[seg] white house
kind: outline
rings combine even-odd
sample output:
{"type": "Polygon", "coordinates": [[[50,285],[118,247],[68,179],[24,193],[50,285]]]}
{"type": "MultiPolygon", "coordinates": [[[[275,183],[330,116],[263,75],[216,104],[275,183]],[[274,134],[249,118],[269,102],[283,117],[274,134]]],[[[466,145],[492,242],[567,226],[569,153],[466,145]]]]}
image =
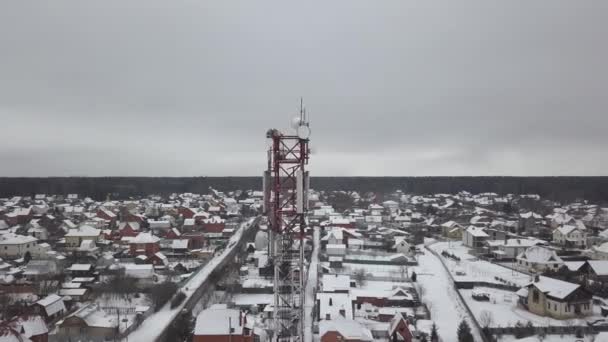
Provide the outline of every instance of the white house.
{"type": "Polygon", "coordinates": [[[534,246],[527,249],[519,255],[516,258],[518,266],[524,267],[530,270],[534,271],[557,270],[564,264],[563,260],[552,250],[539,246],[534,246]]]}
{"type": "Polygon", "coordinates": [[[0,257],[13,258],[19,258],[24,256],[28,252],[32,255],[37,254],[38,248],[37,242],[38,240],[34,237],[30,236],[26,236],[10,233],[0,235],[0,257]]]}
{"type": "Polygon", "coordinates": [[[490,236],[485,232],[483,228],[473,226],[469,226],[463,233],[463,244],[468,247],[477,250],[475,251],[480,251],[484,248],[484,243],[490,236]]]}
{"type": "Polygon", "coordinates": [[[553,231],[553,242],[559,245],[570,248],[586,248],[586,238],[587,240],[586,232],[574,225],[564,225],[557,228],[553,231]]]}
{"type": "Polygon", "coordinates": [[[395,236],[395,247],[397,252],[406,255],[410,255],[411,253],[411,246],[406,240],[404,236],[395,236]]]}

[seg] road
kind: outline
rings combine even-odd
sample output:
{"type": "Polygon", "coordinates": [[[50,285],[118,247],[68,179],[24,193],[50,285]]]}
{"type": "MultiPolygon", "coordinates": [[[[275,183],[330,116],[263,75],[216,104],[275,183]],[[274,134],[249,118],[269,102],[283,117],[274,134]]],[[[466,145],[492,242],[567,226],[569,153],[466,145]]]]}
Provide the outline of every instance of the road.
{"type": "Polygon", "coordinates": [[[417,281],[422,289],[420,296],[422,302],[426,304],[431,312],[431,319],[436,323],[440,337],[446,342],[451,341],[457,341],[457,330],[458,326],[463,319],[467,320],[471,328],[475,341],[483,341],[481,337],[480,332],[475,326],[465,304],[461,300],[457,293],[451,278],[438,257],[425,249],[425,254],[418,257],[419,266],[414,268],[417,275],[417,281]]]}
{"type": "Polygon", "coordinates": [[[319,258],[320,236],[320,228],[315,226],[313,236],[314,246],[308,271],[308,275],[305,292],[305,325],[304,338],[305,342],[312,342],[313,338],[312,326],[313,324],[313,310],[315,302],[315,291],[318,280],[318,266],[319,258]]]}
{"type": "Polygon", "coordinates": [[[199,299],[201,294],[198,290],[206,285],[208,277],[216,268],[220,268],[234,256],[235,249],[240,248],[245,236],[245,232],[257,224],[260,218],[252,218],[242,224],[229,241],[228,245],[221,254],[217,255],[198,271],[180,290],[186,294],[186,298],[182,304],[172,310],[170,307],[170,300],[165,306],[145,320],[136,330],[129,334],[128,340],[135,341],[155,341],[159,339],[168,327],[175,319],[181,310],[188,304],[199,299]]]}

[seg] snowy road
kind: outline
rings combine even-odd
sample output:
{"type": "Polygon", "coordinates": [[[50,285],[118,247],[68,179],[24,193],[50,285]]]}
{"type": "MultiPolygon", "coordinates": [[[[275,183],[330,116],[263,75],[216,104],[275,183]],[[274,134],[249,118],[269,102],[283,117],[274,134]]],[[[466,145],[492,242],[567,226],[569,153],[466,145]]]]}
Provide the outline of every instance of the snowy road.
{"type": "Polygon", "coordinates": [[[254,226],[255,218],[252,218],[242,224],[229,241],[228,246],[223,252],[212,259],[193,276],[180,290],[186,294],[186,298],[181,305],[173,309],[170,308],[170,301],[157,312],[153,314],[144,321],[138,329],[129,334],[128,340],[133,341],[153,341],[157,340],[167,327],[175,318],[195,292],[207,279],[217,266],[229,256],[234,248],[238,246],[244,234],[244,232],[254,226]]]}
{"type": "Polygon", "coordinates": [[[318,276],[317,268],[319,259],[318,259],[320,240],[320,231],[319,227],[314,227],[314,246],[308,271],[308,278],[306,284],[305,312],[304,339],[305,342],[312,342],[312,327],[313,321],[312,312],[315,301],[314,295],[317,284],[318,276]]]}
{"type": "Polygon", "coordinates": [[[460,299],[448,274],[438,257],[437,257],[421,246],[418,246],[426,252],[418,258],[419,266],[414,269],[418,275],[417,281],[423,289],[422,301],[427,304],[431,312],[431,319],[436,323],[440,337],[445,342],[457,341],[457,329],[460,322],[464,319],[468,321],[476,341],[482,341],[480,333],[475,327],[465,305],[460,299]]]}

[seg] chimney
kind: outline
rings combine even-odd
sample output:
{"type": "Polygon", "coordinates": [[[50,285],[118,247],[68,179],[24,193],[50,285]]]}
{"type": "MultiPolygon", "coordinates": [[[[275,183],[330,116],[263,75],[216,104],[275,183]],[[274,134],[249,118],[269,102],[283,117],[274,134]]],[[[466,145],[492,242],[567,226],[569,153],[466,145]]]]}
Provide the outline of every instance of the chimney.
{"type": "Polygon", "coordinates": [[[540,281],[540,277],[537,273],[537,275],[535,275],[534,280],[535,283],[540,281]]]}
{"type": "Polygon", "coordinates": [[[243,326],[243,318],[242,311],[239,311],[239,326],[243,326]]]}

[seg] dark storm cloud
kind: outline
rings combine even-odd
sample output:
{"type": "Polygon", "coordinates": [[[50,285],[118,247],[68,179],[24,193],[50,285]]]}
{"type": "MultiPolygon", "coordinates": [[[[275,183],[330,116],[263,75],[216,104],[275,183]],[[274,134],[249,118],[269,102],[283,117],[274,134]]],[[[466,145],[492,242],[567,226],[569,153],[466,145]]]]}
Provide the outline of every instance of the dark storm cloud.
{"type": "Polygon", "coordinates": [[[604,148],[608,145],[607,46],[608,4],[603,1],[461,1],[457,2],[377,1],[316,2],[299,4],[276,1],[58,1],[39,3],[6,0],[0,4],[0,118],[4,128],[0,136],[1,175],[258,175],[264,166],[264,133],[268,127],[284,128],[297,110],[298,96],[304,96],[312,121],[314,157],[310,168],[317,175],[605,175],[608,169],[604,148]]]}

